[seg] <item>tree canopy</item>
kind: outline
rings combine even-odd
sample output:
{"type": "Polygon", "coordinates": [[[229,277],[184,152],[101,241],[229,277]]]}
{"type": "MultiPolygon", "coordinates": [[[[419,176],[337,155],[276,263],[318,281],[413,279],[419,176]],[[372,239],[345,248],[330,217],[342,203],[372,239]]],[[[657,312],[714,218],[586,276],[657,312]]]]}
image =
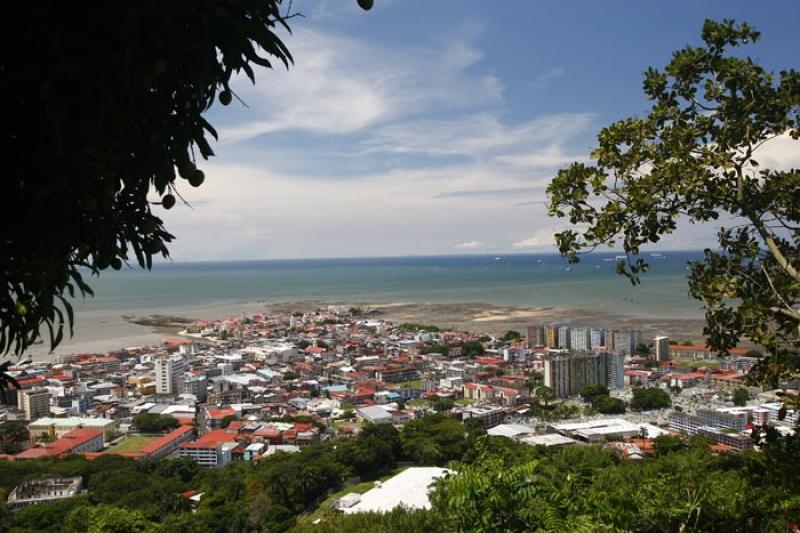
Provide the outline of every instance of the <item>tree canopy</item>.
{"type": "Polygon", "coordinates": [[[119,269],[130,261],[149,269],[155,256],[167,257],[172,236],[164,226],[161,211],[173,207],[183,187],[202,185],[205,173],[196,164],[214,155],[208,140],[217,138],[216,130],[203,116],[215,101],[227,106],[235,99],[231,81],[241,73],[255,83],[257,67],[270,68],[276,62],[288,67],[293,58],[277,31],[289,28],[282,0],[200,0],[161,2],[104,2],[84,10],[69,2],[28,2],[0,5],[0,92],[4,121],[0,151],[6,173],[5,187],[0,198],[0,224],[4,233],[0,245],[0,352],[21,353],[38,339],[41,325],[48,333],[51,346],[57,345],[73,322],[69,297],[92,294],[85,277],[109,268],[119,269]]]}
{"type": "MultiPolygon", "coordinates": [[[[566,229],[555,236],[561,253],[575,263],[583,253],[608,244],[622,249],[628,258],[618,263],[618,271],[637,283],[649,265],[637,255],[643,246],[657,242],[677,229],[679,218],[692,224],[732,219],[718,234],[718,248],[705,250],[703,260],[692,262],[689,277],[689,293],[704,304],[706,315],[705,333],[709,347],[724,351],[746,338],[777,351],[800,342],[800,246],[800,173],[797,169],[767,168],[759,164],[760,148],[774,139],[797,140],[800,136],[800,73],[790,68],[773,74],[733,49],[757,41],[761,34],[746,23],[706,21],[702,29],[703,44],[676,51],[664,70],[649,68],[644,75],[644,93],[653,104],[647,115],[618,121],[600,131],[598,148],[591,154],[595,163],[575,163],[559,171],[548,188],[551,215],[565,218],[582,229],[566,229]]],[[[775,364],[768,369],[773,375],[787,370],[775,364]]]]}

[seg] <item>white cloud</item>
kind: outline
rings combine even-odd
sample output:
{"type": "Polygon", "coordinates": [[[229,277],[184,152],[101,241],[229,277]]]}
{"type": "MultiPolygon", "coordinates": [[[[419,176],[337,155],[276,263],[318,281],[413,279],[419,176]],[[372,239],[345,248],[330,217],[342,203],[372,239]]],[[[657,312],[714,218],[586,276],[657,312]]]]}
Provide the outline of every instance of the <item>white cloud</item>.
{"type": "Polygon", "coordinates": [[[453,248],[464,249],[479,249],[484,247],[485,243],[478,241],[473,240],[471,241],[467,241],[456,244],[453,248]]]}
{"type": "Polygon", "coordinates": [[[539,89],[548,85],[557,79],[562,77],[566,74],[566,70],[562,67],[556,67],[541,74],[533,81],[529,85],[530,88],[535,89],[539,89]]]}
{"type": "Polygon", "coordinates": [[[530,167],[534,156],[538,156],[538,166],[550,166],[541,163],[561,164],[567,157],[582,157],[562,154],[560,145],[588,129],[594,115],[586,113],[548,115],[513,126],[504,125],[497,113],[482,112],[445,120],[425,120],[411,121],[381,127],[362,144],[370,151],[396,153],[417,153],[436,156],[455,155],[478,157],[488,154],[495,154],[498,161],[530,167]]]}
{"type": "Polygon", "coordinates": [[[512,247],[516,249],[525,250],[529,250],[555,247],[554,230],[541,229],[536,231],[533,235],[517,242],[513,243],[512,247]]]}
{"type": "Polygon", "coordinates": [[[494,76],[469,74],[466,70],[482,59],[482,53],[471,44],[480,32],[475,29],[460,32],[437,48],[406,47],[390,48],[376,43],[300,27],[287,41],[296,62],[287,73],[281,68],[260,74],[254,87],[244,76],[237,79],[233,89],[249,106],[236,114],[235,123],[221,128],[221,142],[233,142],[264,133],[283,131],[305,131],[317,134],[349,134],[407,114],[419,114],[429,110],[489,104],[500,100],[502,87],[494,76]]]}

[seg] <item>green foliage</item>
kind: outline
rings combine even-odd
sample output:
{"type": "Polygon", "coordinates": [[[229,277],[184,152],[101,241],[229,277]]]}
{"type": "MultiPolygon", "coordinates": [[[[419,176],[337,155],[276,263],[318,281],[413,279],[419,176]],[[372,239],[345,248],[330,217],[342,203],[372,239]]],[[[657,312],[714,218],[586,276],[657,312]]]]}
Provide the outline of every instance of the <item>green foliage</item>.
{"type": "Polygon", "coordinates": [[[464,427],[457,421],[440,414],[432,414],[425,417],[407,422],[401,430],[400,439],[404,455],[419,465],[443,465],[449,461],[461,458],[465,453],[468,443],[464,427]]]}
{"type": "Polygon", "coordinates": [[[199,187],[205,176],[194,164],[213,155],[208,139],[218,134],[203,116],[218,96],[223,105],[232,101],[231,78],[242,72],[255,82],[254,66],[271,67],[270,58],[288,66],[293,58],[277,34],[276,26],[286,27],[286,15],[280,12],[281,0],[236,0],[222,3],[212,0],[147,3],[105,2],[86,10],[64,2],[49,4],[28,2],[0,7],[3,83],[0,87],[4,132],[0,150],[7,172],[0,207],[3,238],[0,242],[0,353],[11,350],[20,355],[44,332],[53,348],[63,339],[64,327],[73,328],[73,310],[67,298],[93,293],[83,277],[110,268],[119,269],[132,257],[140,267],[150,268],[153,256],[168,256],[167,246],[173,239],[156,210],[171,208],[182,187],[178,176],[199,187]]]}
{"type": "Polygon", "coordinates": [[[584,401],[593,405],[601,397],[609,397],[609,392],[608,388],[602,385],[598,384],[586,385],[580,392],[580,395],[584,401]]]}
{"type": "Polygon", "coordinates": [[[658,436],[653,439],[653,446],[657,454],[661,456],[684,449],[688,447],[681,437],[677,435],[664,434],[658,436]]]}
{"type": "Polygon", "coordinates": [[[439,332],[442,330],[437,326],[433,325],[429,325],[407,322],[400,325],[401,328],[410,331],[418,331],[435,332],[439,332]]]}
{"type": "Polygon", "coordinates": [[[457,343],[453,346],[460,346],[462,350],[462,355],[469,357],[475,357],[479,356],[484,355],[485,351],[483,346],[480,341],[462,341],[464,342],[457,343]]]}
{"type": "Polygon", "coordinates": [[[282,379],[286,381],[290,381],[298,378],[298,374],[293,371],[288,371],[283,374],[282,379]]]}
{"type": "Polygon", "coordinates": [[[151,433],[162,432],[174,429],[180,426],[180,422],[175,418],[169,415],[165,415],[148,413],[140,413],[133,418],[133,424],[140,432],[147,433],[151,433]]]}
{"type": "Polygon", "coordinates": [[[363,513],[334,515],[317,525],[305,524],[297,527],[292,530],[298,533],[387,533],[421,531],[434,532],[443,531],[444,521],[440,514],[430,510],[409,510],[398,508],[386,513],[363,513]]]}
{"type": "Polygon", "coordinates": [[[7,454],[12,454],[21,451],[21,446],[30,439],[30,435],[26,425],[24,423],[16,421],[10,421],[0,425],[0,452],[7,454]]]}
{"type": "Polygon", "coordinates": [[[237,420],[237,416],[232,414],[233,415],[225,415],[220,422],[220,427],[224,429],[230,426],[231,422],[232,422],[237,420]]]}
{"type": "Polygon", "coordinates": [[[435,411],[439,412],[448,411],[454,407],[455,403],[454,401],[446,398],[442,398],[444,399],[439,399],[434,402],[433,407],[435,411]]]}
{"type": "Polygon", "coordinates": [[[575,163],[559,172],[548,188],[551,215],[568,218],[571,224],[586,227],[580,231],[570,229],[555,235],[560,250],[575,263],[580,252],[603,245],[619,245],[628,257],[618,264],[618,272],[629,277],[634,284],[649,267],[638,255],[642,246],[658,242],[676,229],[679,216],[692,224],[735,219],[735,225],[719,229],[717,247],[705,250],[704,259],[690,264],[689,287],[692,296],[701,301],[707,313],[704,331],[711,349],[726,351],[745,338],[774,349],[777,354],[753,376],[763,384],[792,373],[779,359],[787,345],[797,345],[800,322],[800,246],[798,240],[800,173],[797,169],[769,169],[759,164],[762,145],[778,137],[791,141],[800,139],[800,73],[792,69],[769,72],[751,58],[732,50],[759,40],[761,34],[746,23],[706,21],[702,27],[702,46],[688,46],[676,52],[663,72],[650,67],[644,75],[644,93],[652,103],[649,114],[616,122],[599,132],[599,146],[593,153],[597,165],[575,163]]]}
{"type": "Polygon", "coordinates": [[[733,393],[732,398],[732,402],[737,406],[745,406],[750,398],[749,391],[743,387],[738,387],[733,393]]]}
{"type": "Polygon", "coordinates": [[[502,340],[509,342],[508,341],[518,340],[522,338],[522,336],[520,332],[512,330],[510,330],[505,333],[502,340]]]}
{"type": "Polygon", "coordinates": [[[635,348],[633,352],[634,356],[649,358],[651,354],[651,350],[646,344],[640,343],[635,348]]]}
{"type": "Polygon", "coordinates": [[[672,405],[671,397],[667,392],[659,388],[653,387],[651,388],[637,388],[633,389],[633,397],[630,403],[631,410],[639,411],[644,411],[667,408],[672,405]]]}
{"type": "Polygon", "coordinates": [[[608,396],[600,396],[593,405],[593,407],[603,414],[624,414],[626,411],[626,404],[623,400],[616,398],[612,398],[608,396]]]}

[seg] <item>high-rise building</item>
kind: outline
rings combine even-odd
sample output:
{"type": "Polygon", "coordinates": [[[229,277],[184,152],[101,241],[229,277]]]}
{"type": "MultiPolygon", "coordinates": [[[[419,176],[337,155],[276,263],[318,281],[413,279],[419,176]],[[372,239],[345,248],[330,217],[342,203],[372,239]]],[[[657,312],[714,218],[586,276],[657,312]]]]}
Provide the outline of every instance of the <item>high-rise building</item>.
{"type": "Polygon", "coordinates": [[[591,344],[591,348],[594,349],[602,347],[605,347],[605,333],[603,329],[598,329],[592,328],[590,331],[591,344]]]}
{"type": "Polygon", "coordinates": [[[621,379],[620,374],[623,360],[622,356],[617,356],[617,360],[613,358],[606,352],[598,353],[570,354],[554,354],[544,358],[544,384],[552,389],[554,395],[558,397],[565,397],[577,395],[586,385],[599,384],[611,388],[616,386],[621,379]],[[610,378],[614,380],[610,383],[610,378]]]}
{"type": "Polygon", "coordinates": [[[177,394],[182,392],[183,376],[186,369],[186,364],[184,358],[178,354],[159,357],[155,358],[155,370],[156,392],[159,394],[177,394]]]}
{"type": "Polygon", "coordinates": [[[571,344],[570,333],[570,328],[566,326],[561,326],[558,330],[558,348],[565,349],[569,349],[571,344]]]}
{"type": "Polygon", "coordinates": [[[609,352],[607,355],[607,368],[608,372],[607,385],[607,389],[620,389],[624,388],[624,367],[625,355],[617,352],[609,352]]]}
{"type": "Polygon", "coordinates": [[[527,329],[527,337],[528,347],[540,347],[546,345],[545,331],[544,326],[540,325],[533,326],[529,326],[527,329]]]}
{"type": "Polygon", "coordinates": [[[654,354],[656,361],[668,361],[670,358],[669,341],[669,337],[665,336],[658,336],[654,338],[654,348],[655,352],[654,354]]]}
{"type": "Polygon", "coordinates": [[[571,341],[571,349],[577,351],[589,351],[591,348],[591,337],[589,328],[582,327],[580,328],[573,328],[570,335],[571,341]]]}
{"type": "Polygon", "coordinates": [[[626,331],[617,331],[613,332],[613,350],[624,355],[631,355],[639,344],[642,342],[641,332],[634,330],[630,330],[626,331]]]}
{"type": "Polygon", "coordinates": [[[548,348],[559,348],[558,344],[559,330],[558,326],[550,325],[544,326],[545,332],[545,343],[548,348]]]}
{"type": "Polygon", "coordinates": [[[33,421],[48,416],[50,412],[50,394],[48,390],[44,388],[34,388],[36,389],[20,390],[18,396],[18,408],[25,413],[25,419],[33,421]]]}

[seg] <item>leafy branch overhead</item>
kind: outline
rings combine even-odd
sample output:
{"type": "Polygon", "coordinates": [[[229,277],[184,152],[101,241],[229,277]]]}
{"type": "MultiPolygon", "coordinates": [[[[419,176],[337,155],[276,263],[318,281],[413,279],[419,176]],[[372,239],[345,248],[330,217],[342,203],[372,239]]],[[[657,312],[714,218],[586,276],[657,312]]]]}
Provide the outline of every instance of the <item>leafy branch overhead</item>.
{"type": "Polygon", "coordinates": [[[87,272],[95,274],[110,267],[118,270],[131,259],[149,269],[155,256],[168,257],[167,245],[173,240],[157,211],[174,206],[183,182],[199,187],[206,177],[196,162],[214,155],[208,140],[218,134],[203,115],[217,99],[225,106],[235,99],[230,81],[241,72],[255,83],[257,67],[271,68],[275,62],[288,68],[293,58],[277,32],[289,28],[281,0],[200,0],[151,2],[104,2],[83,10],[68,2],[26,2],[0,5],[0,92],[4,121],[0,149],[6,174],[0,209],[3,237],[0,241],[0,353],[21,353],[38,339],[43,325],[52,347],[61,342],[65,326],[72,327],[73,315],[68,298],[93,293],[84,278],[87,272]]]}
{"type": "Polygon", "coordinates": [[[689,46],[676,52],[663,71],[651,68],[644,73],[644,92],[653,105],[647,115],[619,121],[601,130],[593,165],[575,163],[559,171],[548,188],[551,216],[562,217],[584,229],[568,229],[555,235],[560,251],[575,263],[581,253],[606,245],[622,248],[629,258],[618,265],[618,271],[637,283],[649,265],[636,257],[644,245],[655,243],[676,230],[680,218],[692,224],[730,221],[718,231],[718,248],[705,250],[704,259],[690,264],[689,291],[705,306],[708,342],[711,347],[726,350],[745,338],[779,351],[800,343],[800,247],[800,173],[798,169],[766,168],[759,164],[760,149],[774,139],[796,141],[800,135],[800,74],[793,69],[772,73],[734,49],[757,41],[761,36],[751,25],[729,21],[705,21],[702,32],[703,46],[689,46]]]}

